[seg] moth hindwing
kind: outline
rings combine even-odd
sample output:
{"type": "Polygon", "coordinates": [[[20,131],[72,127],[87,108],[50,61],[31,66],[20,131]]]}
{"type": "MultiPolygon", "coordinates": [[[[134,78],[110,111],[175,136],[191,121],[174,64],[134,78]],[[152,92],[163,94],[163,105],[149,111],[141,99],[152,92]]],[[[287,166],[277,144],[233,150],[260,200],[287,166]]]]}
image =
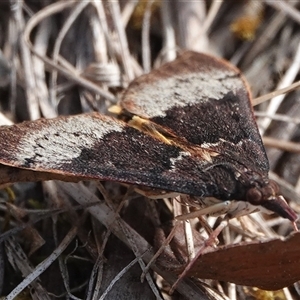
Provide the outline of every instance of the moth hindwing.
{"type": "Polygon", "coordinates": [[[263,206],[295,222],[296,215],[279,196],[276,186],[268,180],[268,160],[253,115],[248,87],[239,70],[222,60],[206,55],[189,51],[182,55],[178,59],[134,80],[125,93],[121,103],[122,108],[136,116],[129,124],[111,117],[95,113],[28,122],[1,128],[0,135],[0,163],[7,166],[53,174],[55,178],[61,175],[66,176],[67,180],[92,179],[111,180],[202,197],[212,197],[222,200],[240,200],[263,206]]]}

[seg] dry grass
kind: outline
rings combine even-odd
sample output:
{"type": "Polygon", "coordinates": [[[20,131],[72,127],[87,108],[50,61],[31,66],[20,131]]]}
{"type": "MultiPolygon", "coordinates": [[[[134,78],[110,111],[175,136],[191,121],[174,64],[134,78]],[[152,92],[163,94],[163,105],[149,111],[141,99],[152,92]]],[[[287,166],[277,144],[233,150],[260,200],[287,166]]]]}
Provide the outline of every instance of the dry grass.
{"type": "MultiPolygon", "coordinates": [[[[95,110],[106,114],[110,106],[116,103],[121,93],[132,79],[167,61],[173,60],[180,49],[190,49],[224,57],[240,68],[249,81],[254,98],[287,86],[298,80],[300,62],[300,20],[299,1],[127,1],[49,1],[12,0],[0,2],[0,124],[81,113],[95,110]]],[[[171,224],[174,209],[168,200],[153,202],[116,183],[96,183],[74,184],[53,182],[15,184],[1,192],[1,226],[2,230],[0,254],[0,295],[7,295],[15,288],[9,299],[55,299],[274,299],[294,299],[299,297],[299,287],[297,283],[278,292],[268,292],[215,280],[199,280],[187,278],[179,285],[177,292],[170,296],[166,293],[176,278],[177,267],[173,261],[168,266],[165,260],[156,262],[142,284],[140,280],[141,269],[145,268],[144,260],[149,261],[163,241],[163,229],[170,230],[165,224],[171,224]],[[17,285],[25,278],[21,288],[17,285]]],[[[296,211],[300,211],[300,157],[299,153],[300,91],[295,91],[259,105],[257,109],[257,121],[266,142],[272,177],[279,182],[284,195],[296,211]]],[[[256,215],[235,220],[224,231],[219,243],[225,245],[247,241],[259,242],[273,237],[286,236],[291,232],[291,225],[281,218],[256,215]]],[[[179,228],[176,237],[183,242],[184,232],[179,228]]],[[[238,266],[243,256],[231,258],[238,266]]],[[[211,227],[215,219],[209,217],[211,227]]],[[[256,266],[258,274],[261,266],[256,266]]]]}

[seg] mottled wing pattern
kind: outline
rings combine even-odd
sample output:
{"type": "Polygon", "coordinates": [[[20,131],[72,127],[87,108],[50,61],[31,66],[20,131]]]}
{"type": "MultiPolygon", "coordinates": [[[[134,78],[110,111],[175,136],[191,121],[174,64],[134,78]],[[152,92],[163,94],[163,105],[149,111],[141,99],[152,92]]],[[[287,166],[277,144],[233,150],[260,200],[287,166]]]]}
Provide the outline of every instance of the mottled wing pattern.
{"type": "Polygon", "coordinates": [[[222,60],[207,55],[189,51],[182,55],[177,60],[164,65],[160,68],[138,78],[131,83],[124,96],[121,105],[129,112],[169,129],[175,135],[185,139],[188,143],[198,146],[203,149],[208,149],[218,152],[220,155],[213,158],[213,163],[236,162],[236,168],[242,173],[248,170],[266,177],[268,172],[268,162],[262,142],[255,122],[251,105],[249,91],[246,83],[239,70],[222,60]]]}
{"type": "Polygon", "coordinates": [[[124,95],[122,105],[126,110],[149,121],[174,136],[176,141],[168,144],[168,136],[166,139],[135,128],[113,118],[96,114],[82,115],[24,123],[0,129],[0,163],[4,165],[77,178],[112,180],[199,196],[212,196],[222,200],[229,199],[245,199],[245,194],[253,179],[262,182],[267,179],[268,163],[252,112],[247,87],[238,70],[225,62],[206,55],[193,52],[188,52],[176,60],[135,80],[124,95]]]}
{"type": "Polygon", "coordinates": [[[22,168],[42,172],[49,172],[55,175],[62,175],[85,179],[111,180],[146,186],[188,194],[201,195],[207,195],[210,191],[217,194],[219,193],[218,187],[211,183],[211,173],[203,171],[207,162],[203,162],[185,152],[179,147],[168,145],[127,125],[123,122],[107,116],[94,113],[46,120],[44,119],[33,122],[25,122],[11,126],[2,126],[0,130],[0,163],[8,166],[22,168]]]}

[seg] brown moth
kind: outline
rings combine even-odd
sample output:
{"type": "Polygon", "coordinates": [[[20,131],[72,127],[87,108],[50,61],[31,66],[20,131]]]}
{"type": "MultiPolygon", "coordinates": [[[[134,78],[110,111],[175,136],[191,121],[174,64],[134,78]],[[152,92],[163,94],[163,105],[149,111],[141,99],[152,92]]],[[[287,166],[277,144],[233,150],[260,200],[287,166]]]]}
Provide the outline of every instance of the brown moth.
{"type": "Polygon", "coordinates": [[[220,202],[231,201],[232,205],[224,212],[237,216],[261,209],[274,212],[295,223],[297,216],[289,207],[281,195],[275,182],[269,180],[268,175],[269,168],[268,161],[254,118],[250,100],[250,94],[247,84],[240,71],[225,61],[206,55],[190,51],[181,55],[178,59],[134,80],[126,91],[120,105],[126,113],[133,116],[132,121],[126,123],[115,118],[95,113],[22,123],[11,126],[2,126],[0,130],[0,163],[2,167],[2,183],[21,181],[35,181],[43,179],[56,179],[68,181],[89,180],[110,180],[136,185],[142,192],[144,187],[163,191],[161,195],[176,194],[186,194],[194,196],[195,202],[204,203],[207,197],[216,199],[220,202]]]}

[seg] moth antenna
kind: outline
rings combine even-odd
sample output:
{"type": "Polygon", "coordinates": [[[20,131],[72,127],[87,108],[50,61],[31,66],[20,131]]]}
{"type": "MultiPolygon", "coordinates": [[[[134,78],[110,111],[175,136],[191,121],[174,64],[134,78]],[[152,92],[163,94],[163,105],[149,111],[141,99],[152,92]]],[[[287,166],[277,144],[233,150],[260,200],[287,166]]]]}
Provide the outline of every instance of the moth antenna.
{"type": "Polygon", "coordinates": [[[177,229],[180,224],[180,222],[176,221],[171,231],[160,247],[156,252],[148,263],[145,267],[141,275],[141,282],[143,282],[147,273],[151,267],[152,265],[163,252],[165,249],[167,245],[169,245],[174,236],[177,229]]]}
{"type": "Polygon", "coordinates": [[[180,215],[175,217],[176,220],[180,220],[185,221],[189,219],[191,219],[204,215],[210,215],[218,213],[219,215],[226,213],[227,209],[230,204],[230,201],[225,201],[207,207],[202,209],[197,210],[186,214],[180,215]]]}

